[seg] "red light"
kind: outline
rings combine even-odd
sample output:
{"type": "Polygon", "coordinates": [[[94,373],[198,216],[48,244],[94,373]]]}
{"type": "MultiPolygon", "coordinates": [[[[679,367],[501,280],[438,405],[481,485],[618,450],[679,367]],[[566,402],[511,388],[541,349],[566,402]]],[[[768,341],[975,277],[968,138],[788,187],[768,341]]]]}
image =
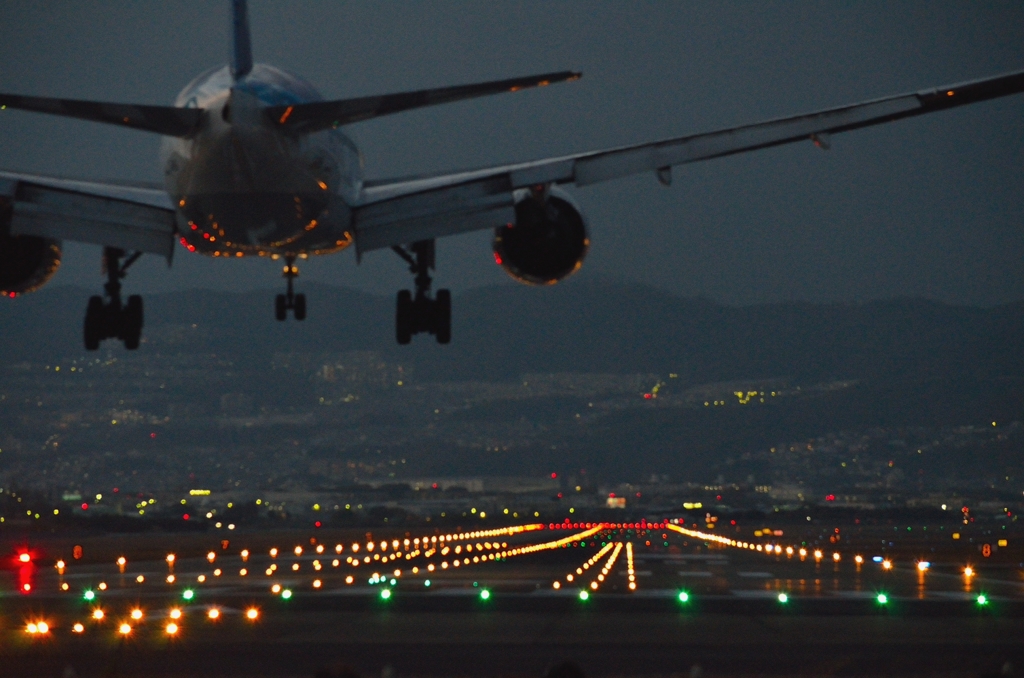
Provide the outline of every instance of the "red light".
{"type": "Polygon", "coordinates": [[[830,494],[826,495],[825,499],[830,502],[835,501],[835,495],[833,494],[830,494]]]}
{"type": "Polygon", "coordinates": [[[315,525],[316,528],[320,528],[322,524],[321,521],[316,521],[314,525],[315,525]]]}
{"type": "Polygon", "coordinates": [[[189,514],[184,514],[183,517],[184,520],[189,520],[190,518],[189,514]]]}
{"type": "Polygon", "coordinates": [[[83,511],[88,509],[89,507],[88,503],[84,503],[80,506],[83,511]]]}
{"type": "Polygon", "coordinates": [[[502,260],[500,256],[497,252],[494,252],[494,258],[497,265],[502,265],[502,260]]]}
{"type": "MultiPolygon", "coordinates": [[[[151,440],[152,439],[155,439],[157,436],[158,435],[154,432],[153,431],[150,435],[151,440]]],[[[116,490],[115,491],[116,493],[116,490]]]]}
{"type": "Polygon", "coordinates": [[[551,473],[551,478],[553,479],[557,478],[557,473],[553,473],[555,472],[551,473]]]}
{"type": "Polygon", "coordinates": [[[16,297],[16,293],[14,292],[10,292],[9,295],[9,297],[13,299],[14,298],[16,297]]]}
{"type": "Polygon", "coordinates": [[[646,393],[643,395],[644,399],[652,399],[653,395],[650,393],[646,393]]]}

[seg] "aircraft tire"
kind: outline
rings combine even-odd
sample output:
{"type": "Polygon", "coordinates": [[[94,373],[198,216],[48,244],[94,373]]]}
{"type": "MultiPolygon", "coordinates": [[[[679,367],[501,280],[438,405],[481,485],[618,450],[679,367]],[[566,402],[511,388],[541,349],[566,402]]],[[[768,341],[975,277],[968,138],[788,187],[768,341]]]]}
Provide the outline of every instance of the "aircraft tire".
{"type": "Polygon", "coordinates": [[[298,294],[295,296],[294,303],[293,312],[295,320],[300,321],[304,320],[306,317],[306,298],[304,294],[298,294]]]}
{"type": "Polygon", "coordinates": [[[396,339],[398,344],[402,345],[406,345],[410,343],[412,335],[413,305],[411,294],[409,290],[402,290],[397,294],[396,313],[396,339]]]}
{"type": "Polygon", "coordinates": [[[101,296],[92,296],[89,300],[85,317],[83,331],[85,348],[89,351],[93,351],[98,350],[101,337],[101,332],[103,320],[103,302],[101,296]]]}
{"type": "Polygon", "coordinates": [[[287,303],[285,295],[281,294],[277,294],[275,301],[275,316],[278,321],[285,321],[287,317],[287,303]]]}
{"type": "Polygon", "coordinates": [[[437,292],[436,299],[434,303],[433,313],[435,326],[435,336],[438,344],[448,344],[451,340],[451,294],[449,289],[442,289],[437,292]]]}
{"type": "Polygon", "coordinates": [[[137,295],[131,295],[128,299],[127,304],[122,312],[122,324],[124,335],[124,343],[127,350],[136,350],[140,344],[141,334],[144,319],[143,310],[143,302],[141,296],[137,295]]]}

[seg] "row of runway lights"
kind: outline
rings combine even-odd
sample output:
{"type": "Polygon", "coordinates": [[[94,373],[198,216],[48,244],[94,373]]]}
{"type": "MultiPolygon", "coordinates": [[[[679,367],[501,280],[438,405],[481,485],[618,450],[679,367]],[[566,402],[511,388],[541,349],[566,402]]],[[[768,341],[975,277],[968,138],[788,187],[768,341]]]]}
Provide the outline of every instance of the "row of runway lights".
{"type": "MultiPolygon", "coordinates": [[[[802,560],[806,559],[811,554],[816,562],[822,561],[826,557],[822,549],[816,549],[811,552],[803,547],[784,546],[777,544],[757,544],[690,529],[668,522],[663,526],[667,529],[692,538],[746,550],[762,552],[770,556],[778,556],[784,553],[789,557],[796,555],[802,560]]],[[[891,571],[894,566],[892,560],[878,556],[873,556],[872,561],[881,565],[882,570],[891,571]]],[[[930,561],[919,560],[914,564],[919,573],[924,573],[931,569],[930,561]]],[[[971,579],[975,573],[972,567],[968,565],[963,568],[962,573],[967,580],[971,579]]],[[[865,562],[865,558],[859,554],[854,556],[854,561],[858,568],[865,562]]],[[[838,552],[833,552],[830,557],[835,564],[841,561],[843,556],[838,552]]]]}
{"type": "MultiPolygon", "coordinates": [[[[452,533],[401,541],[395,539],[390,542],[392,554],[382,555],[390,545],[386,540],[378,543],[367,541],[364,548],[370,553],[377,547],[381,551],[372,558],[384,564],[401,557],[408,561],[421,555],[428,558],[439,552],[446,557],[453,551],[460,556],[463,550],[462,544],[451,547],[449,543],[514,535],[545,529],[583,529],[584,531],[555,541],[510,549],[505,542],[487,542],[476,545],[477,554],[472,557],[454,558],[451,565],[455,567],[506,558],[564,546],[587,538],[601,531],[624,529],[667,529],[689,537],[742,549],[763,552],[767,555],[781,555],[784,551],[789,558],[796,554],[803,560],[809,554],[806,548],[783,547],[778,544],[762,545],[681,527],[672,521],[660,523],[570,523],[567,519],[564,523],[532,524],[477,531],[452,533]]],[[[173,553],[166,556],[169,573],[166,577],[167,584],[175,584],[176,578],[173,569],[177,557],[173,553]]],[[[884,570],[892,570],[892,561],[876,556],[873,560],[880,563],[884,570]]],[[[629,565],[629,589],[636,590],[635,573],[629,565]]],[[[354,567],[359,567],[361,558],[349,556],[345,562],[354,567]]],[[[125,572],[127,561],[123,555],[116,561],[121,573],[125,572]]],[[[60,560],[55,564],[59,574],[65,574],[66,562],[60,560]]],[[[924,572],[930,568],[930,563],[921,561],[916,564],[919,571],[924,572]]],[[[267,576],[274,575],[278,568],[275,562],[264,571],[267,576]]],[[[248,549],[243,549],[239,554],[243,562],[247,562],[251,554],[248,549]]],[[[205,557],[212,565],[219,555],[211,550],[205,557]]],[[[304,548],[298,544],[292,551],[297,558],[303,556],[304,548]]],[[[819,549],[812,552],[815,561],[820,562],[825,554],[819,549]]],[[[968,565],[962,572],[968,580],[975,573],[968,565]]],[[[320,571],[323,566],[319,559],[313,559],[313,570],[320,571]]],[[[314,550],[317,555],[323,555],[326,547],[320,543],[314,550]]],[[[276,546],[269,550],[270,557],[276,559],[280,552],[276,546]]],[[[360,543],[353,543],[349,549],[356,554],[360,551],[360,543]]],[[[341,554],[345,547],[339,543],[334,548],[335,554],[341,554]]],[[[322,580],[314,579],[312,588],[321,589],[322,580]]],[[[842,555],[833,551],[832,560],[839,563],[842,555]]],[[[20,555],[21,562],[30,562],[30,556],[26,553],[20,555]]],[[[383,579],[376,573],[369,583],[378,583],[383,579]]],[[[858,566],[864,562],[864,558],[858,554],[854,559],[858,566]]],[[[248,576],[249,570],[244,567],[239,570],[239,576],[248,576]]],[[[207,576],[201,573],[197,578],[198,583],[205,583],[207,576]]],[[[290,566],[293,571],[299,571],[301,565],[297,561],[290,566]]],[[[136,578],[137,583],[145,583],[145,575],[139,574],[136,578]]],[[[345,578],[346,584],[354,584],[355,578],[350,575],[345,578]]],[[[213,570],[213,576],[218,577],[223,574],[222,568],[213,570]]],[[[472,553],[474,544],[466,544],[465,553],[472,553]]],[[[69,590],[69,585],[61,580],[60,588],[65,591],[69,590]]],[[[631,564],[632,544],[628,543],[628,559],[631,564]]],[[[432,562],[425,569],[429,572],[435,571],[436,567],[432,562]]],[[[331,563],[334,568],[340,567],[340,560],[336,558],[331,563]]],[[[442,570],[449,568],[447,559],[439,565],[442,570]]],[[[371,562],[370,556],[363,556],[362,561],[366,564],[371,562]]],[[[104,591],[107,585],[102,581],[97,588],[104,591]]],[[[419,574],[420,568],[412,567],[411,574],[419,574]]],[[[395,577],[401,576],[401,569],[395,569],[395,577]]]]}
{"type": "MultiPolygon", "coordinates": [[[[138,627],[146,622],[146,614],[141,608],[135,607],[117,625],[116,634],[123,637],[129,637],[138,627]]],[[[183,630],[185,613],[181,608],[173,607],[167,611],[163,625],[163,633],[173,637],[183,630]]],[[[54,628],[49,621],[36,619],[26,623],[25,632],[33,636],[48,636],[54,628]]],[[[89,619],[95,625],[104,624],[109,615],[102,607],[97,606],[92,609],[89,619]]],[[[219,607],[211,606],[206,609],[205,616],[209,622],[218,622],[224,614],[219,607]]],[[[259,608],[252,606],[242,612],[243,618],[252,623],[257,621],[261,614],[259,608]]],[[[70,629],[73,634],[80,635],[86,633],[87,627],[83,622],[75,622],[70,629]]]]}

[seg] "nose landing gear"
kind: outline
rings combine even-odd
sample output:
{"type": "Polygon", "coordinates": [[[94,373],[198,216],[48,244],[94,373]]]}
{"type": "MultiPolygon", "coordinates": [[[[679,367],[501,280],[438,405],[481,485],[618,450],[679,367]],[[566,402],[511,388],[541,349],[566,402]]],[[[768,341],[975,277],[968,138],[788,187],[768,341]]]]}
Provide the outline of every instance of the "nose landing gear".
{"type": "Polygon", "coordinates": [[[435,268],[435,244],[433,240],[416,241],[407,249],[396,246],[391,248],[410,265],[410,272],[416,274],[415,283],[415,296],[408,290],[403,290],[398,293],[396,311],[396,339],[399,344],[409,344],[413,335],[423,332],[433,334],[439,344],[448,344],[451,339],[451,295],[449,290],[445,289],[438,290],[435,298],[431,298],[430,288],[432,281],[428,271],[435,268]]]}
{"type": "Polygon", "coordinates": [[[144,319],[142,298],[138,295],[129,296],[126,304],[122,305],[120,294],[121,288],[121,281],[126,275],[127,269],[141,256],[141,252],[133,252],[122,264],[121,259],[126,255],[125,251],[117,248],[106,247],[103,253],[103,261],[108,280],[104,287],[108,301],[97,295],[90,298],[87,308],[83,329],[85,348],[90,351],[98,350],[100,341],[110,338],[116,338],[123,341],[126,349],[135,350],[139,346],[144,319]]]}
{"type": "Polygon", "coordinates": [[[304,294],[294,294],[293,281],[299,274],[298,267],[294,265],[296,255],[285,255],[286,264],[282,273],[287,282],[287,294],[278,294],[275,300],[275,316],[278,321],[285,321],[289,310],[293,312],[295,320],[300,321],[306,319],[306,298],[304,294]]]}

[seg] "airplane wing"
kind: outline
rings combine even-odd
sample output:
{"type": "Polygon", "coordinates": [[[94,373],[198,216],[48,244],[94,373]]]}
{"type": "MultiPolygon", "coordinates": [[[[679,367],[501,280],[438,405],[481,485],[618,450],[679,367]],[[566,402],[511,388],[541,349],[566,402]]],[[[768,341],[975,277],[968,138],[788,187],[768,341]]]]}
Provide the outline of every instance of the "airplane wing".
{"type": "Polygon", "coordinates": [[[0,203],[8,202],[12,209],[9,235],[27,235],[95,244],[162,255],[170,262],[172,257],[176,230],[174,206],[164,189],[121,183],[106,183],[66,179],[0,170],[0,203]]]}
{"type": "Polygon", "coordinates": [[[878,99],[765,122],[665,140],[482,169],[389,181],[366,182],[361,203],[354,212],[357,253],[480,229],[497,227],[511,222],[514,190],[533,186],[570,183],[583,186],[651,170],[664,185],[671,183],[671,167],[806,140],[828,149],[830,135],[1024,92],[1024,70],[999,76],[878,99]]]}

